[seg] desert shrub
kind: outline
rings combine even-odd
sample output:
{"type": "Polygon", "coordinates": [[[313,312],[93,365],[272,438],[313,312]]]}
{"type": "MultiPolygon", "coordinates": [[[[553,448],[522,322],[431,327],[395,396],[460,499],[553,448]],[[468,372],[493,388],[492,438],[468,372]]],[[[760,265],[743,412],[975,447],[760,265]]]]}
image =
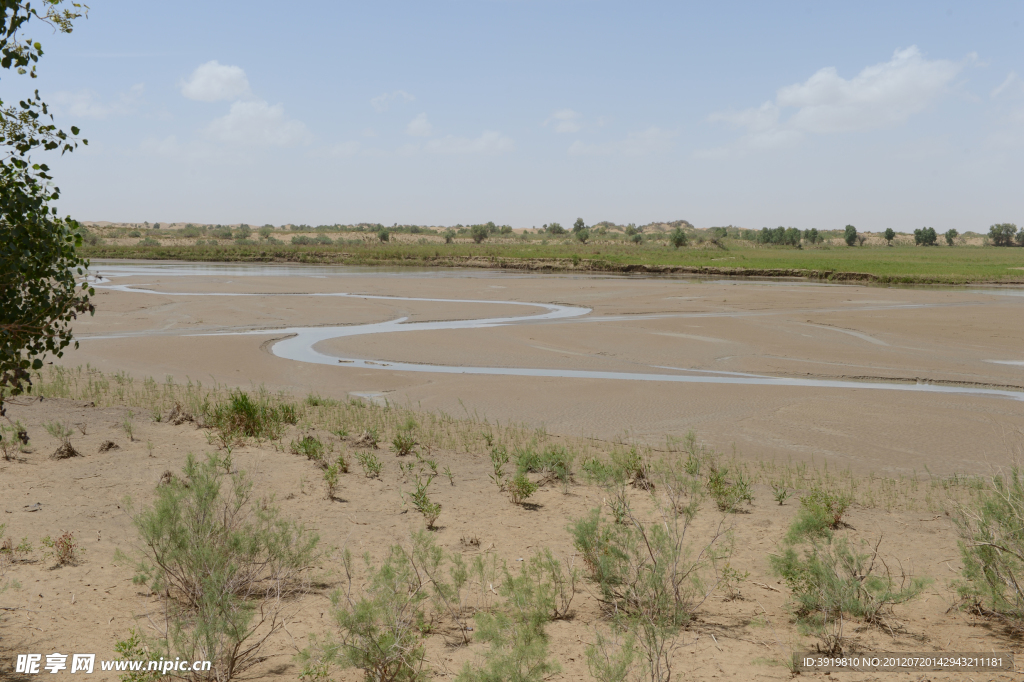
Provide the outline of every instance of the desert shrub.
{"type": "Polygon", "coordinates": [[[935,245],[937,241],[937,234],[934,228],[930,227],[915,229],[913,233],[914,237],[915,245],[921,245],[928,246],[935,245]]]}
{"type": "Polygon", "coordinates": [[[562,571],[562,565],[548,549],[537,553],[516,572],[509,570],[506,564],[502,569],[502,579],[498,592],[506,600],[501,607],[493,611],[478,612],[474,617],[478,639],[491,644],[482,665],[475,668],[468,662],[456,680],[463,682],[502,682],[508,680],[523,682],[539,682],[559,670],[557,664],[547,660],[547,637],[543,627],[549,620],[567,617],[572,598],[575,594],[577,576],[572,564],[567,564],[568,572],[562,571]]]}
{"type": "Polygon", "coordinates": [[[503,445],[493,446],[490,453],[490,457],[493,469],[493,473],[489,476],[492,482],[498,487],[499,491],[505,491],[507,485],[505,467],[509,462],[509,456],[506,447],[503,445]]]}
{"type": "Polygon", "coordinates": [[[542,451],[537,451],[533,446],[527,446],[515,449],[515,454],[517,473],[522,474],[527,472],[544,474],[548,477],[560,481],[566,486],[573,481],[573,465],[575,454],[560,446],[550,445],[542,451]]]}
{"type": "Polygon", "coordinates": [[[525,474],[518,474],[506,483],[506,488],[509,493],[512,502],[518,505],[522,503],[536,492],[538,485],[530,481],[525,474]]]}
{"type": "MultiPolygon", "coordinates": [[[[327,489],[327,496],[329,500],[335,499],[338,485],[339,485],[341,470],[339,466],[339,462],[335,462],[326,468],[324,472],[324,479],[327,489]]],[[[339,458],[339,461],[344,461],[339,458]]]]}
{"type": "Polygon", "coordinates": [[[883,626],[894,605],[904,603],[919,595],[929,581],[924,578],[913,578],[902,571],[895,576],[877,553],[881,540],[866,552],[855,551],[844,538],[835,538],[831,534],[824,537],[809,537],[803,551],[792,545],[784,546],[780,553],[769,557],[773,571],[785,581],[792,591],[795,613],[800,623],[819,637],[826,653],[842,653],[844,637],[844,616],[859,617],[869,623],[883,626]],[[876,567],[882,570],[876,574],[876,567]]]}
{"type": "Polygon", "coordinates": [[[319,538],[301,525],[282,518],[269,499],[253,499],[253,485],[244,472],[225,474],[222,460],[211,454],[204,462],[189,454],[181,478],[175,477],[157,488],[155,503],[132,517],[140,539],[135,583],[146,585],[165,600],[165,629],[161,635],[163,649],[189,660],[210,660],[214,664],[210,676],[220,680],[231,679],[260,661],[260,646],[282,626],[283,596],[304,590],[308,573],[318,557],[319,538]]]}
{"type": "Polygon", "coordinates": [[[366,477],[371,478],[379,478],[383,468],[383,464],[374,453],[366,451],[360,451],[355,454],[356,458],[363,470],[366,477]]]}
{"type": "Polygon", "coordinates": [[[292,424],[296,422],[296,414],[294,405],[275,405],[269,396],[262,390],[253,395],[237,389],[230,391],[227,399],[210,407],[206,419],[206,424],[224,434],[232,434],[260,439],[275,439],[280,437],[285,424],[292,424]]]}
{"type": "MultiPolygon", "coordinates": [[[[118,661],[127,661],[154,660],[160,655],[149,644],[144,636],[133,628],[129,630],[128,638],[116,641],[114,648],[119,655],[118,661]]],[[[153,671],[140,671],[128,671],[119,676],[120,682],[156,682],[160,677],[160,673],[153,671]]]]}
{"type": "Polygon", "coordinates": [[[960,551],[963,563],[963,579],[957,586],[961,596],[974,606],[1004,620],[1015,629],[1024,629],[1024,585],[1021,581],[1024,570],[1024,481],[1018,468],[1014,467],[1008,472],[993,478],[971,503],[958,505],[953,516],[960,539],[960,551]]]}
{"type": "Polygon", "coordinates": [[[418,475],[416,476],[416,489],[411,496],[412,501],[415,508],[424,518],[427,524],[427,529],[433,529],[435,523],[441,512],[441,505],[430,500],[428,493],[428,488],[435,476],[430,474],[424,478],[418,475]]]}
{"type": "Polygon", "coordinates": [[[417,443],[414,434],[411,430],[399,429],[392,440],[392,446],[397,456],[406,456],[413,453],[417,443]]]}
{"type": "Polygon", "coordinates": [[[688,540],[688,532],[696,511],[695,506],[683,507],[671,499],[659,505],[656,523],[644,523],[630,509],[623,524],[608,523],[601,520],[600,509],[595,509],[587,516],[573,521],[569,527],[576,549],[580,552],[592,580],[598,584],[601,601],[614,612],[649,622],[654,626],[676,627],[685,624],[718,585],[720,568],[726,564],[731,552],[731,542],[721,523],[707,543],[694,551],[688,540]]]}
{"type": "Polygon", "coordinates": [[[323,461],[324,445],[320,440],[311,435],[306,435],[300,439],[291,441],[290,445],[290,449],[293,454],[302,455],[308,459],[319,463],[323,461]]]}
{"type": "Polygon", "coordinates": [[[41,540],[41,544],[49,550],[47,554],[52,555],[58,566],[76,565],[81,557],[81,549],[73,533],[65,531],[55,539],[47,536],[41,540]]]}
{"type": "Polygon", "coordinates": [[[787,542],[792,543],[798,542],[805,537],[823,537],[828,535],[830,530],[838,528],[842,523],[842,519],[853,500],[849,494],[828,491],[816,488],[800,500],[801,507],[796,518],[788,531],[787,542]]]}
{"type": "Polygon", "coordinates": [[[299,658],[307,662],[313,661],[363,669],[367,680],[386,682],[414,682],[427,678],[424,670],[425,652],[422,642],[425,625],[424,602],[429,598],[428,577],[418,568],[412,553],[395,544],[378,567],[374,566],[368,553],[364,555],[366,574],[361,593],[355,593],[351,552],[346,549],[341,557],[347,585],[331,595],[331,616],[340,634],[340,640],[316,643],[322,650],[315,655],[313,649],[306,649],[299,658]]]}

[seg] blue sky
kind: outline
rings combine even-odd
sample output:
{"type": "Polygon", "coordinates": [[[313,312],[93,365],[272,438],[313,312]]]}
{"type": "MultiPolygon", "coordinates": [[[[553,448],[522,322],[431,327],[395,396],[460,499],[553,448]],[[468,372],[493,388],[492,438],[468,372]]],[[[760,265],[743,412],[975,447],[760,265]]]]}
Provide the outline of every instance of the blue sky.
{"type": "MultiPolygon", "coordinates": [[[[873,2],[707,3],[492,0],[389,2],[175,2],[97,0],[71,36],[54,35],[43,25],[28,31],[46,49],[36,83],[63,126],[79,125],[90,147],[52,162],[63,193],[60,208],[84,220],[297,223],[360,222],[447,224],[493,221],[523,227],[573,220],[631,222],[686,219],[697,225],[788,226],[829,229],[852,223],[862,230],[934,228],[984,231],[992,222],[1024,222],[1024,3],[873,2]]],[[[5,102],[24,92],[29,80],[5,74],[0,89],[5,102]]]]}

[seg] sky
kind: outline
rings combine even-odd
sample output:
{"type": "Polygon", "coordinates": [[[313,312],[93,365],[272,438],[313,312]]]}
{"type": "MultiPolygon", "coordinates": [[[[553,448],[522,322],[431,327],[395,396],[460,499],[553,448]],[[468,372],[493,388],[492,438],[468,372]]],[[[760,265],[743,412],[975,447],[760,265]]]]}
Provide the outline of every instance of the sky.
{"type": "Polygon", "coordinates": [[[36,86],[63,128],[79,125],[90,145],[64,157],[37,156],[51,165],[62,194],[58,209],[81,220],[266,224],[367,222],[439,225],[493,221],[519,228],[575,220],[643,223],[684,219],[699,227],[723,225],[836,229],[852,223],[862,231],[922,228],[986,231],[993,222],[1024,222],[1024,2],[609,2],[594,0],[444,0],[325,2],[94,0],[71,35],[56,34],[44,24],[31,25],[25,35],[44,44],[38,79],[0,73],[0,98],[9,103],[36,86]]]}

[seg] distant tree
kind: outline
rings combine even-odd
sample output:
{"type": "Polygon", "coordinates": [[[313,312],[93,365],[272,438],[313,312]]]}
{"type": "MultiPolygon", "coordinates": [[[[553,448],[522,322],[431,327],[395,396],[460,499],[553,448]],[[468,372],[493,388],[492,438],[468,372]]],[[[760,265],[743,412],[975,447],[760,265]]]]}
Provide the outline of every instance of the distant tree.
{"type": "Polygon", "coordinates": [[[557,222],[554,222],[547,225],[547,233],[554,235],[560,235],[565,234],[566,230],[557,222]]]}
{"type": "Polygon", "coordinates": [[[1011,246],[1017,233],[1017,227],[1015,224],[1005,223],[1003,224],[996,224],[991,226],[988,235],[993,245],[998,246],[1011,246]]]}
{"type": "Polygon", "coordinates": [[[639,233],[635,224],[631,223],[626,226],[624,231],[625,235],[631,237],[639,233]]]}
{"type": "Polygon", "coordinates": [[[273,228],[267,225],[262,226],[264,227],[259,228],[258,232],[259,236],[263,239],[269,239],[273,233],[273,228]]]}
{"type": "Polygon", "coordinates": [[[934,228],[928,227],[914,230],[915,245],[931,246],[937,244],[937,234],[934,228]]]}
{"type": "Polygon", "coordinates": [[[669,235],[669,241],[672,246],[677,249],[688,244],[688,240],[686,234],[680,227],[676,227],[669,235]]]}
{"type": "Polygon", "coordinates": [[[487,225],[473,225],[470,229],[470,235],[474,242],[479,244],[486,240],[489,235],[489,233],[487,225]]]}
{"type": "Polygon", "coordinates": [[[387,229],[380,229],[377,233],[378,238],[380,242],[390,242],[390,235],[387,229]]]}
{"type": "Polygon", "coordinates": [[[488,235],[492,235],[498,233],[499,229],[492,220],[483,225],[486,229],[488,235]]]}
{"type": "Polygon", "coordinates": [[[884,233],[884,237],[886,241],[888,246],[891,246],[892,241],[895,236],[895,231],[891,228],[887,228],[884,233]]]}
{"type": "Polygon", "coordinates": [[[857,235],[857,240],[858,246],[863,246],[867,239],[866,235],[860,234],[857,235]]]}
{"type": "Polygon", "coordinates": [[[643,242],[643,236],[641,232],[636,232],[630,237],[634,244],[639,245],[643,242]]]}
{"type": "Polygon", "coordinates": [[[500,234],[505,235],[511,235],[513,232],[513,228],[508,225],[502,225],[499,230],[500,234]]]}
{"type": "Polygon", "coordinates": [[[955,229],[951,229],[944,233],[945,240],[948,246],[953,246],[956,239],[959,235],[958,231],[955,229]]]}
{"type": "Polygon", "coordinates": [[[448,228],[443,234],[446,244],[452,244],[456,234],[455,230],[448,228]]]}
{"type": "Polygon", "coordinates": [[[161,227],[160,223],[156,222],[158,223],[154,223],[153,228],[155,230],[160,230],[161,228],[161,227]]]}
{"type": "Polygon", "coordinates": [[[235,231],[234,235],[236,239],[248,239],[251,234],[251,229],[249,225],[245,224],[241,224],[235,231]]]}
{"type": "Polygon", "coordinates": [[[590,231],[585,228],[574,233],[576,237],[581,243],[585,244],[589,240],[590,236],[590,231]]]}
{"type": "Polygon", "coordinates": [[[582,218],[577,218],[573,226],[572,231],[574,233],[578,233],[587,228],[582,218]]]}
{"type": "Polygon", "coordinates": [[[852,225],[846,225],[844,232],[844,240],[848,246],[853,246],[856,241],[857,237],[857,233],[856,228],[852,225]]]}
{"type": "Polygon", "coordinates": [[[803,231],[803,239],[809,243],[814,244],[823,239],[816,228],[812,228],[803,231]]]}

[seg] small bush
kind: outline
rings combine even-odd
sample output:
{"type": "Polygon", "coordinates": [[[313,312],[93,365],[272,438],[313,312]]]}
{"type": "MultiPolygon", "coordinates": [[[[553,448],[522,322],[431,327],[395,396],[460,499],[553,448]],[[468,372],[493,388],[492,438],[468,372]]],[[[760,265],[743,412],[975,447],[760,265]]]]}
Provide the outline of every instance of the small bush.
{"type": "Polygon", "coordinates": [[[850,495],[826,491],[821,489],[814,489],[800,500],[801,508],[787,535],[787,542],[792,544],[798,542],[804,537],[823,537],[828,535],[829,531],[839,528],[842,523],[842,519],[852,500],[850,495]]]}
{"type": "Polygon", "coordinates": [[[491,481],[498,487],[499,491],[504,492],[507,486],[505,467],[509,462],[509,456],[507,450],[504,445],[499,445],[492,448],[490,453],[490,457],[493,469],[493,473],[490,476],[491,481]]]}
{"type": "Polygon", "coordinates": [[[417,475],[416,484],[416,490],[411,496],[413,504],[417,511],[424,517],[428,529],[434,529],[435,523],[441,512],[441,505],[430,500],[428,495],[427,490],[434,477],[432,474],[424,479],[417,475]]]}
{"type": "Polygon", "coordinates": [[[49,549],[58,566],[76,565],[80,559],[80,547],[72,532],[64,532],[55,539],[48,536],[43,538],[41,543],[49,549]]]}
{"type": "Polygon", "coordinates": [[[506,487],[510,495],[511,501],[515,504],[519,505],[535,493],[538,488],[537,484],[530,481],[525,474],[518,474],[510,481],[508,481],[506,487]]]}
{"type": "Polygon", "coordinates": [[[855,552],[845,539],[828,536],[822,539],[808,538],[809,546],[801,553],[793,546],[784,547],[781,554],[769,556],[772,569],[785,581],[792,591],[796,615],[799,621],[819,637],[826,653],[839,654],[843,649],[844,634],[843,630],[844,616],[858,617],[869,623],[883,626],[894,605],[904,603],[918,596],[928,583],[928,579],[911,577],[902,572],[894,576],[878,555],[878,545],[864,553],[855,552]],[[879,574],[874,571],[879,563],[884,572],[879,574]]]}
{"type": "Polygon", "coordinates": [[[307,435],[297,441],[291,441],[290,445],[290,449],[293,454],[303,455],[308,459],[319,463],[323,463],[324,445],[319,439],[311,435],[307,435]]]}
{"type": "Polygon", "coordinates": [[[417,443],[412,432],[401,428],[396,434],[392,440],[392,446],[397,456],[406,456],[413,453],[417,443]]]}
{"type": "Polygon", "coordinates": [[[214,662],[211,677],[227,681],[261,661],[260,646],[282,627],[283,597],[306,589],[306,576],[319,556],[319,538],[301,525],[283,519],[268,499],[253,499],[253,485],[243,472],[224,474],[224,462],[212,454],[202,462],[189,453],[182,478],[174,477],[156,489],[155,503],[132,517],[141,541],[135,583],[146,585],[164,600],[165,628],[160,638],[167,655],[214,662]]]}
{"type": "Polygon", "coordinates": [[[573,463],[576,456],[563,447],[551,445],[541,452],[537,452],[533,447],[518,448],[515,452],[517,473],[544,473],[548,478],[560,481],[563,485],[567,486],[573,481],[573,463]]]}
{"type": "Polygon", "coordinates": [[[1024,573],[1024,481],[1018,468],[1014,467],[1007,473],[994,477],[972,503],[959,505],[953,516],[960,538],[960,551],[963,563],[963,580],[957,587],[961,597],[980,610],[1003,620],[1016,630],[1024,630],[1024,573]]]}
{"type": "Polygon", "coordinates": [[[340,470],[337,462],[327,467],[327,468],[324,472],[324,479],[327,489],[327,498],[331,500],[335,499],[339,480],[340,470]]]}
{"type": "Polygon", "coordinates": [[[422,642],[425,619],[423,604],[429,597],[428,580],[413,560],[411,553],[395,544],[379,566],[372,565],[369,554],[364,555],[367,575],[361,595],[355,592],[351,553],[346,549],[341,557],[347,585],[331,595],[331,616],[341,635],[340,642],[325,642],[305,650],[299,657],[308,664],[314,662],[361,668],[367,680],[386,682],[418,682],[427,678],[424,670],[425,652],[422,642]]]}
{"type": "Polygon", "coordinates": [[[272,440],[280,437],[284,424],[292,424],[297,422],[295,405],[274,405],[267,394],[261,390],[254,396],[240,390],[232,390],[227,400],[211,407],[205,425],[210,426],[224,434],[237,434],[238,436],[272,440]]]}
{"type": "Polygon", "coordinates": [[[382,463],[373,452],[356,452],[355,456],[363,470],[366,477],[371,478],[379,478],[383,468],[382,463]]]}

